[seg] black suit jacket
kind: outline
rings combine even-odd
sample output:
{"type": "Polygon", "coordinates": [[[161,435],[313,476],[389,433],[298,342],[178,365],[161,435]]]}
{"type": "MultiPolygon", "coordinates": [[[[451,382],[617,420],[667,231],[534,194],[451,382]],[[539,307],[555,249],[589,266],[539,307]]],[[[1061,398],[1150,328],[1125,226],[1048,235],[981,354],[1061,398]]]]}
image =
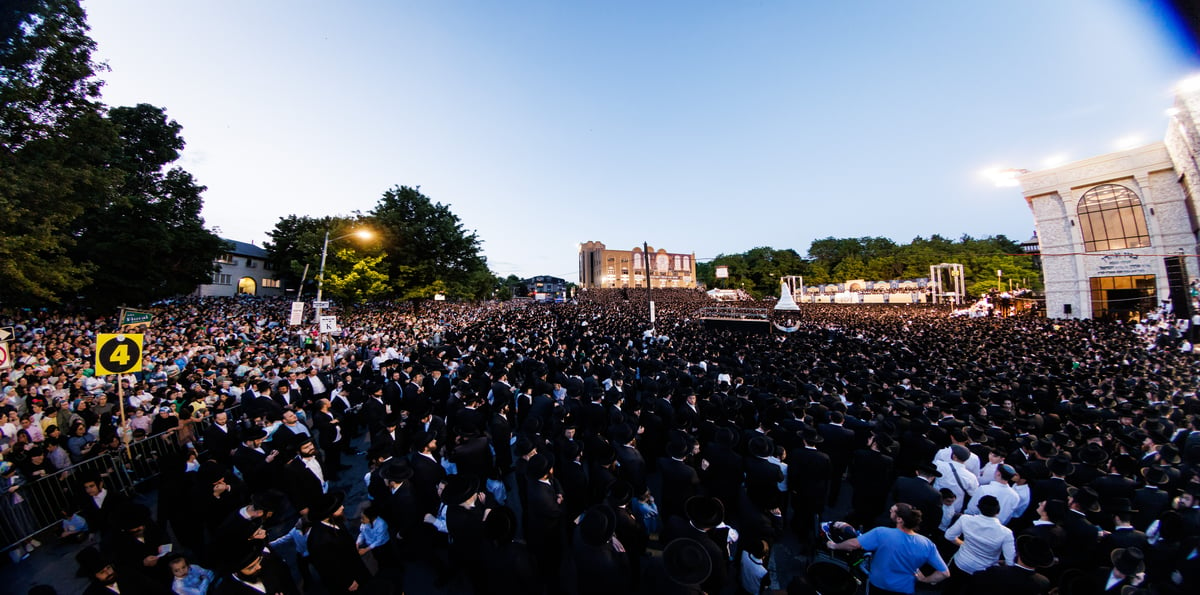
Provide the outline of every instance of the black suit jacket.
{"type": "Polygon", "coordinates": [[[939,491],[921,477],[898,477],[891,491],[891,499],[893,503],[905,502],[914,506],[922,511],[921,534],[928,535],[935,533],[942,520],[942,501],[939,491]]]}
{"type": "Polygon", "coordinates": [[[528,507],[524,516],[526,541],[534,555],[560,550],[565,539],[564,527],[566,522],[564,518],[562,506],[558,503],[558,492],[552,485],[548,485],[538,480],[530,479],[527,486],[528,507]]]}
{"type": "Polygon", "coordinates": [[[993,566],[968,578],[971,586],[969,592],[978,595],[1040,595],[1048,592],[1051,585],[1048,579],[1034,570],[1015,566],[993,566]]]}
{"type": "Polygon", "coordinates": [[[331,593],[349,593],[350,586],[356,581],[361,588],[372,578],[362,559],[357,552],[354,539],[345,528],[331,526],[318,522],[313,525],[308,535],[309,559],[320,575],[322,582],[331,593]]]}
{"type": "Polygon", "coordinates": [[[660,506],[660,516],[664,519],[677,515],[684,516],[684,504],[687,499],[699,493],[699,476],[691,466],[684,462],[668,457],[659,458],[659,468],[662,479],[662,496],[660,506]]]}

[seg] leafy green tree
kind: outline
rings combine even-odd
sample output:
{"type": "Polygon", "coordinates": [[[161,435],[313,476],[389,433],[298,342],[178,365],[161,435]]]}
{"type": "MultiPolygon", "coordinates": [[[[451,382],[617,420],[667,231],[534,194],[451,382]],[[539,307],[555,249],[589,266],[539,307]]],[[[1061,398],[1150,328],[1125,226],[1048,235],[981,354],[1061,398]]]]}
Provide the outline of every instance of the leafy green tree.
{"type": "Polygon", "coordinates": [[[298,287],[302,279],[306,281],[302,292],[312,294],[315,290],[325,232],[329,231],[331,237],[335,238],[351,232],[356,223],[349,218],[337,217],[314,218],[306,216],[288,215],[280,218],[267,234],[271,239],[263,244],[268,253],[267,260],[286,287],[298,287]],[[305,266],[309,269],[305,277],[305,266]]]}
{"type": "Polygon", "coordinates": [[[406,298],[429,297],[437,293],[476,299],[489,296],[495,283],[486,277],[490,274],[476,234],[465,230],[457,216],[445,205],[433,202],[416,188],[400,185],[386,191],[370,214],[380,236],[381,247],[388,255],[388,272],[398,296],[406,298]]]}
{"type": "Polygon", "coordinates": [[[386,254],[380,254],[376,256],[360,256],[351,249],[339,249],[334,258],[338,264],[332,268],[327,264],[323,289],[324,293],[348,303],[355,303],[380,299],[389,294],[391,289],[387,275],[384,271],[386,254]]]}
{"type": "Polygon", "coordinates": [[[7,303],[57,302],[87,285],[96,266],[71,260],[67,252],[74,242],[68,228],[87,208],[106,204],[119,174],[106,166],[117,139],[113,125],[103,118],[99,97],[101,82],[95,74],[100,67],[91,59],[96,44],[88,35],[85,14],[77,0],[8,0],[0,10],[0,299],[7,303]]]}
{"type": "Polygon", "coordinates": [[[75,262],[94,264],[92,282],[80,291],[92,306],[106,307],[122,304],[138,304],[191,292],[198,285],[209,282],[215,269],[214,260],[225,249],[223,240],[205,228],[201,215],[203,186],[196,183],[191,174],[178,167],[171,167],[185,146],[180,124],[167,118],[165,110],[144,103],[134,107],[117,107],[108,114],[119,135],[119,146],[111,160],[111,169],[124,175],[114,189],[114,201],[91,208],[76,220],[73,233],[79,240],[70,252],[75,262]]]}

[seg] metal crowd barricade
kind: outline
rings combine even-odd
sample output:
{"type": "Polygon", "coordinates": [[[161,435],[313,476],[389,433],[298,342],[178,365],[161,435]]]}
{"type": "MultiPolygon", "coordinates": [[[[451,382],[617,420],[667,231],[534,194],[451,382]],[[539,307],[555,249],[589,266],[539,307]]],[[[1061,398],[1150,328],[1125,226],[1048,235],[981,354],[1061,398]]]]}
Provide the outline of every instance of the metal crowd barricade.
{"type": "Polygon", "coordinates": [[[99,474],[104,480],[106,489],[129,494],[136,484],[121,458],[106,453],[89,459],[33,482],[22,485],[17,492],[3,495],[0,499],[0,534],[0,551],[6,551],[43,531],[55,526],[68,515],[78,511],[80,502],[85,495],[78,477],[93,473],[99,474]]]}
{"type": "MultiPolygon", "coordinates": [[[[93,457],[54,474],[23,485],[14,493],[0,494],[0,552],[4,552],[34,536],[55,526],[68,515],[77,512],[84,493],[77,477],[94,472],[104,478],[107,489],[130,495],[137,486],[161,474],[161,460],[162,456],[179,454],[187,448],[189,442],[200,452],[205,451],[201,438],[212,423],[210,415],[201,420],[190,423],[190,430],[164,432],[130,444],[128,452],[123,448],[117,453],[106,453],[93,457]]],[[[235,418],[238,410],[236,406],[229,410],[231,420],[235,418]]]]}

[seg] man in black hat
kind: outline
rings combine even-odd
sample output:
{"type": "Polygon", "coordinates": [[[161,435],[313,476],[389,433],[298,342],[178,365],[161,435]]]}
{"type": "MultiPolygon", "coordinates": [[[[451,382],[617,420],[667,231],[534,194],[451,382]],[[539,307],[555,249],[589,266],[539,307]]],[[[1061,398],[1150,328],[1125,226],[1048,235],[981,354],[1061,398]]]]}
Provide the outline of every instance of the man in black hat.
{"type": "Polygon", "coordinates": [[[1052,549],[1046,541],[1038,537],[1023,535],[1016,540],[1017,563],[1010,566],[994,566],[972,576],[970,592],[977,595],[1008,595],[1019,594],[1040,595],[1048,592],[1051,584],[1047,577],[1039,573],[1038,569],[1052,566],[1055,561],[1052,549]]]}
{"type": "Polygon", "coordinates": [[[151,517],[149,509],[141,505],[130,503],[116,512],[115,520],[117,531],[105,548],[114,554],[114,562],[123,577],[131,577],[138,574],[155,583],[164,586],[170,585],[171,579],[170,569],[160,558],[170,550],[170,542],[151,517]]]}
{"type": "Polygon", "coordinates": [[[241,437],[242,443],[235,451],[232,458],[232,462],[247,483],[252,489],[256,489],[269,487],[273,474],[270,470],[279,455],[278,451],[274,450],[267,452],[262,445],[268,433],[262,428],[255,425],[243,432],[241,437]]]}
{"type": "Polygon", "coordinates": [[[902,502],[908,503],[922,512],[922,519],[918,532],[928,537],[934,534],[940,525],[943,513],[941,493],[932,484],[941,474],[931,461],[918,464],[915,477],[898,477],[891,490],[891,503],[902,502]]]}
{"type": "MultiPolygon", "coordinates": [[[[1118,498],[1107,504],[1102,504],[1102,509],[1105,514],[1111,515],[1113,526],[1112,532],[1102,537],[1098,551],[1103,552],[1108,552],[1118,548],[1138,547],[1143,552],[1149,549],[1148,539],[1145,533],[1135,528],[1132,524],[1133,515],[1138,511],[1132,509],[1130,500],[1125,498],[1118,498]]],[[[1101,565],[1106,561],[1100,560],[1101,565]]]]}
{"type": "Polygon", "coordinates": [[[308,515],[313,524],[309,532],[307,545],[311,562],[320,575],[322,583],[332,594],[350,593],[358,590],[371,580],[370,573],[357,551],[354,538],[344,526],[344,494],[338,490],[321,496],[311,503],[308,515]]]}
{"type": "Polygon", "coordinates": [[[413,441],[413,453],[410,459],[410,464],[413,474],[412,483],[417,502],[421,515],[436,513],[439,506],[437,487],[446,477],[445,469],[438,460],[439,446],[439,437],[432,432],[418,431],[415,435],[413,441]]]}
{"type": "Polygon", "coordinates": [[[562,556],[562,549],[565,542],[565,527],[568,520],[564,518],[563,496],[552,479],[550,462],[541,454],[531,457],[527,464],[526,471],[528,482],[527,493],[528,507],[524,510],[525,536],[530,552],[539,565],[539,572],[545,587],[552,591],[558,591],[558,574],[562,556]]]}
{"type": "Polygon", "coordinates": [[[695,496],[686,501],[686,517],[674,517],[667,519],[664,529],[664,538],[668,545],[677,539],[693,539],[699,542],[714,562],[711,574],[703,584],[706,592],[715,593],[720,591],[728,578],[728,565],[724,562],[729,559],[729,543],[730,529],[723,524],[725,512],[720,500],[705,496],[695,496]]]}
{"type": "Polygon", "coordinates": [[[684,512],[684,503],[691,497],[699,493],[700,479],[696,469],[686,462],[686,457],[692,452],[690,438],[681,432],[673,432],[667,446],[667,456],[658,459],[658,466],[662,480],[662,491],[659,510],[661,518],[668,519],[673,516],[682,516],[684,512]]]}
{"type": "MultiPolygon", "coordinates": [[[[383,431],[385,421],[389,415],[384,397],[384,387],[379,384],[369,384],[365,390],[367,397],[361,406],[360,417],[366,423],[368,431],[372,437],[372,446],[377,444],[375,436],[383,431]]],[[[394,421],[400,422],[397,416],[394,421]]]]}
{"type": "Polygon", "coordinates": [[[99,473],[93,472],[81,473],[80,482],[84,494],[80,502],[80,514],[87,520],[89,529],[103,541],[112,536],[115,532],[114,518],[117,512],[128,505],[128,499],[118,492],[107,489],[105,481],[99,473]]]}
{"type": "Polygon", "coordinates": [[[818,518],[825,508],[829,493],[832,476],[830,457],[816,448],[824,440],[814,427],[805,427],[801,434],[801,443],[787,452],[789,471],[787,479],[793,517],[792,528],[800,538],[802,543],[811,543],[814,537],[814,531],[818,518]]]}
{"type": "Polygon", "coordinates": [[[875,526],[877,519],[886,511],[888,491],[894,481],[894,460],[888,453],[894,442],[890,435],[880,432],[875,432],[868,439],[867,447],[856,450],[852,456],[852,462],[849,468],[849,481],[852,488],[852,518],[855,523],[869,528],[875,526]]]}
{"type": "Polygon", "coordinates": [[[119,574],[113,563],[94,546],[89,546],[76,554],[75,558],[79,568],[78,574],[89,578],[89,583],[83,593],[85,595],[166,595],[172,592],[168,586],[157,584],[137,574],[119,574]]]}
{"type": "Polygon", "coordinates": [[[572,545],[577,592],[581,595],[606,595],[613,593],[630,592],[633,588],[633,577],[628,560],[622,551],[618,551],[612,541],[617,521],[614,511],[605,504],[590,507],[582,516],[578,523],[577,535],[572,545]]]}
{"type": "Polygon", "coordinates": [[[213,550],[219,552],[240,552],[247,544],[256,544],[262,548],[267,537],[266,524],[278,509],[281,504],[282,494],[272,490],[251,494],[249,503],[229,515],[213,531],[212,536],[213,550]]]}
{"type": "Polygon", "coordinates": [[[324,476],[324,471],[317,457],[318,451],[310,435],[297,435],[288,446],[295,448],[296,456],[286,463],[283,474],[288,496],[294,508],[302,514],[327,490],[328,485],[324,476]]]}
{"type": "Polygon", "coordinates": [[[1068,494],[1068,510],[1062,524],[1068,540],[1060,555],[1064,569],[1072,568],[1085,569],[1095,553],[1103,530],[1091,522],[1087,515],[1100,510],[1098,495],[1090,488],[1070,488],[1068,494]]]}
{"type": "Polygon", "coordinates": [[[230,552],[227,567],[228,573],[213,583],[208,592],[212,595],[300,595],[301,591],[296,585],[288,568],[279,557],[257,545],[245,545],[230,552]]]}
{"type": "Polygon", "coordinates": [[[818,424],[817,429],[822,439],[819,449],[829,456],[831,477],[828,501],[828,506],[836,506],[839,498],[842,482],[850,462],[851,457],[857,446],[861,445],[853,431],[844,426],[845,420],[844,414],[840,411],[830,411],[827,423],[818,424]]]}
{"type": "Polygon", "coordinates": [[[1135,528],[1142,531],[1147,530],[1152,522],[1158,519],[1160,515],[1170,507],[1171,497],[1162,487],[1171,480],[1164,467],[1155,466],[1143,467],[1140,472],[1146,484],[1137,490],[1132,501],[1132,505],[1136,510],[1133,516],[1132,523],[1135,528]]]}
{"type": "Polygon", "coordinates": [[[1109,557],[1111,568],[1097,568],[1092,573],[1092,577],[1097,581],[1102,593],[1122,593],[1125,586],[1140,586],[1145,580],[1145,558],[1144,553],[1140,548],[1132,547],[1128,548],[1119,548],[1112,551],[1109,557]]]}
{"type": "Polygon", "coordinates": [[[535,587],[537,580],[531,555],[524,543],[514,541],[517,530],[517,519],[515,513],[505,505],[491,509],[485,521],[485,554],[484,565],[487,575],[490,592],[499,595],[525,595],[536,591],[535,587]]]}
{"type": "Polygon", "coordinates": [[[446,484],[441,494],[441,499],[446,505],[446,525],[450,540],[449,552],[451,563],[466,573],[475,593],[485,592],[486,580],[486,573],[484,568],[485,522],[491,511],[487,504],[486,497],[480,490],[479,482],[474,476],[452,475],[446,478],[446,484]]]}

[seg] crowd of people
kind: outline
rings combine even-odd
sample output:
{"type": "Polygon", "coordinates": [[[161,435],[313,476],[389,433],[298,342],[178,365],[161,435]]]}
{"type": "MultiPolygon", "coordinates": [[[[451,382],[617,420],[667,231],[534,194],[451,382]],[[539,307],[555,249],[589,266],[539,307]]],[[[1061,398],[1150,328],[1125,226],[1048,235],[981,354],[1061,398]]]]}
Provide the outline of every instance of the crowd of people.
{"type": "Polygon", "coordinates": [[[787,561],[870,552],[870,592],[912,593],[919,588],[951,593],[1017,591],[1188,593],[1200,590],[1200,402],[1195,399],[1200,370],[1191,351],[1152,348],[1127,324],[1027,317],[956,319],[943,307],[920,305],[807,305],[786,315],[794,332],[753,334],[705,327],[696,312],[714,303],[702,291],[656,290],[656,326],[650,330],[644,292],[590,289],[568,304],[379,304],[336,310],[342,331],[332,338],[286,324],[287,302],[261,298],[188,298],[158,307],[146,335],[144,369],[122,378],[94,374],[95,333],[115,331],[114,319],[32,313],[14,319],[13,370],[3,378],[0,473],[4,521],[15,524],[45,477],[79,486],[82,497],[51,536],[34,528],[9,550],[15,563],[46,539],[82,539],[76,562],[92,593],[400,593],[417,567],[432,573],[435,587],[480,593],[700,593],[831,592],[787,561]],[[174,432],[187,447],[161,461],[157,505],[115,488],[104,472],[62,470],[162,432],[174,432]],[[839,538],[822,529],[822,520],[841,520],[839,538]],[[347,473],[359,457],[369,465],[365,476],[347,473]],[[127,417],[120,421],[117,382],[127,417]]]}

